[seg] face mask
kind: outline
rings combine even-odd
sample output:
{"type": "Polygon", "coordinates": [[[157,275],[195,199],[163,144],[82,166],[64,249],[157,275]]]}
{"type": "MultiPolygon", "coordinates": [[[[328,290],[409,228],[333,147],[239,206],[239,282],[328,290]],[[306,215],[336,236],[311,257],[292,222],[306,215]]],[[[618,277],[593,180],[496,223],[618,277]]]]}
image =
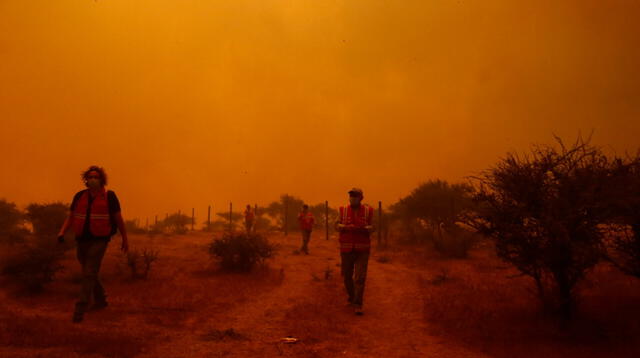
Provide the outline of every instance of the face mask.
{"type": "Polygon", "coordinates": [[[360,203],[362,199],[361,197],[356,197],[350,196],[349,201],[350,199],[350,203],[352,206],[356,206],[360,205],[360,203]]]}
{"type": "Polygon", "coordinates": [[[100,187],[100,180],[95,178],[92,178],[87,180],[87,186],[90,188],[95,189],[100,187]]]}

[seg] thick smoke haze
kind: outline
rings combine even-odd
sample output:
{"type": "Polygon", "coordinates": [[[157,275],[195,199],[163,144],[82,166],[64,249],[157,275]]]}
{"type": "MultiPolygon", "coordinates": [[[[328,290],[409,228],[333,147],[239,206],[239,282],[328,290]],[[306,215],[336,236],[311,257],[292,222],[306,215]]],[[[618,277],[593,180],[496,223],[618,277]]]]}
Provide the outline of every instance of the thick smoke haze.
{"type": "Polygon", "coordinates": [[[489,166],[508,151],[524,151],[533,143],[551,143],[554,134],[569,140],[594,132],[593,142],[617,153],[635,152],[640,144],[640,1],[386,0],[251,0],[64,0],[48,1],[0,0],[0,196],[24,206],[28,202],[69,201],[81,187],[79,172],[93,164],[104,166],[122,203],[124,217],[146,217],[194,207],[201,212],[210,204],[223,211],[231,200],[239,207],[249,203],[267,204],[283,192],[296,195],[311,203],[345,201],[348,187],[363,187],[366,201],[390,204],[425,180],[436,177],[456,182],[489,166]]]}

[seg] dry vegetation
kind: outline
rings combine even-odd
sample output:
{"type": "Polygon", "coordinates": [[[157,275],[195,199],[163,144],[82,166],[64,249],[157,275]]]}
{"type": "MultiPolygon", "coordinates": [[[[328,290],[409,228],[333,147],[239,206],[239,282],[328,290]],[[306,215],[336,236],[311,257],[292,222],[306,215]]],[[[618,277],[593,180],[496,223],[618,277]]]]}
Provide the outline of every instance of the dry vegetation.
{"type": "MultiPolygon", "coordinates": [[[[54,230],[59,226],[65,206],[59,203],[29,206],[25,215],[7,201],[0,201],[0,238],[2,265],[0,288],[0,356],[21,357],[263,357],[424,357],[640,357],[640,299],[639,262],[640,158],[609,158],[582,140],[570,148],[536,147],[531,157],[510,155],[479,178],[479,187],[436,181],[426,182],[391,207],[383,218],[384,244],[374,246],[365,293],[365,315],[358,318],[347,304],[341,281],[337,237],[333,231],[328,242],[318,229],[312,237],[309,256],[296,254],[301,238],[289,225],[294,219],[281,215],[282,208],[302,206],[300,199],[289,195],[258,212],[265,222],[249,235],[215,223],[201,231],[187,231],[188,217],[180,214],[169,216],[147,231],[131,221],[131,251],[124,256],[112,244],[103,264],[102,279],[111,303],[106,310],[89,313],[81,325],[70,324],[70,315],[80,279],[71,244],[52,244],[54,230]],[[289,237],[273,231],[274,224],[291,230],[289,237]],[[21,223],[26,216],[34,228],[31,234],[21,223]]],[[[321,204],[312,207],[320,213],[321,204]]]]}
{"type": "Polygon", "coordinates": [[[40,295],[23,297],[2,289],[0,317],[0,356],[46,357],[238,357],[255,356],[354,357],[373,356],[406,357],[431,354],[447,357],[561,357],[633,357],[640,351],[636,338],[640,333],[640,312],[635,304],[640,297],[639,283],[605,263],[598,266],[580,287],[580,315],[568,326],[563,326],[552,316],[541,315],[530,280],[497,259],[489,242],[472,249],[467,259],[449,259],[429,246],[393,244],[389,249],[375,249],[371,260],[365,306],[368,314],[358,319],[345,307],[335,241],[324,241],[319,234],[312,239],[312,256],[288,255],[299,244],[297,235],[268,237],[282,247],[282,253],[249,273],[224,273],[207,253],[210,235],[196,233],[185,236],[162,237],[132,236],[132,243],[137,247],[152,247],[161,252],[153,272],[146,280],[131,280],[128,271],[122,269],[122,256],[112,244],[103,265],[103,279],[111,304],[107,310],[88,313],[84,324],[74,325],[69,321],[77,284],[77,272],[72,252],[68,252],[62,263],[67,269],[40,295]],[[283,343],[280,339],[291,336],[299,340],[293,344],[283,343]]]}

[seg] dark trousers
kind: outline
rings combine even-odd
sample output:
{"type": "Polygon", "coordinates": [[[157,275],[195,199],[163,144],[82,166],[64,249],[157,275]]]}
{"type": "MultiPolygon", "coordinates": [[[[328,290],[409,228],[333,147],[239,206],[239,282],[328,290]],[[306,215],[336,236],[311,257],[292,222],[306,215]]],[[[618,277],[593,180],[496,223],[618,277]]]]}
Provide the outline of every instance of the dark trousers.
{"type": "Polygon", "coordinates": [[[310,240],[311,232],[311,230],[304,230],[303,228],[302,233],[302,244],[301,251],[305,253],[308,253],[308,244],[310,240]]]}
{"type": "Polygon", "coordinates": [[[369,256],[369,252],[365,252],[351,251],[352,252],[341,253],[341,261],[342,273],[346,290],[349,297],[349,302],[362,307],[363,301],[364,291],[368,265],[369,256]]]}
{"type": "Polygon", "coordinates": [[[108,240],[99,240],[83,240],[77,242],[77,257],[81,266],[82,274],[82,281],[78,304],[87,305],[92,297],[95,302],[105,301],[105,292],[99,280],[99,272],[104,255],[108,244],[108,240]]]}

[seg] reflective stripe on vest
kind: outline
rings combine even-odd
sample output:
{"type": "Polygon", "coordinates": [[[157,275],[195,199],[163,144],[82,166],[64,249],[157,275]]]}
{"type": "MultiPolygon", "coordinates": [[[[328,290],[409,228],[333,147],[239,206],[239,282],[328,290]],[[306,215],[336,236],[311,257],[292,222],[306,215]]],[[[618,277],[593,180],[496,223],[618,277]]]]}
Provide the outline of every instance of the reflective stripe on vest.
{"type": "MultiPolygon", "coordinates": [[[[89,222],[89,231],[93,236],[102,237],[107,237],[111,235],[112,226],[109,212],[108,197],[107,192],[104,190],[94,198],[91,203],[89,222]]],[[[75,205],[73,216],[73,220],[72,227],[77,237],[82,236],[86,220],[86,215],[89,203],[89,191],[85,190],[81,195],[75,205]]]]}
{"type": "MultiPolygon", "coordinates": [[[[340,246],[341,252],[360,251],[369,251],[370,247],[370,238],[368,232],[356,232],[349,230],[340,232],[340,246]]],[[[370,207],[364,204],[356,211],[352,209],[350,205],[340,207],[340,211],[341,223],[345,225],[370,225],[369,220],[371,217],[370,207]],[[362,214],[361,210],[365,210],[362,214]],[[364,218],[364,224],[362,221],[364,218]]]]}

